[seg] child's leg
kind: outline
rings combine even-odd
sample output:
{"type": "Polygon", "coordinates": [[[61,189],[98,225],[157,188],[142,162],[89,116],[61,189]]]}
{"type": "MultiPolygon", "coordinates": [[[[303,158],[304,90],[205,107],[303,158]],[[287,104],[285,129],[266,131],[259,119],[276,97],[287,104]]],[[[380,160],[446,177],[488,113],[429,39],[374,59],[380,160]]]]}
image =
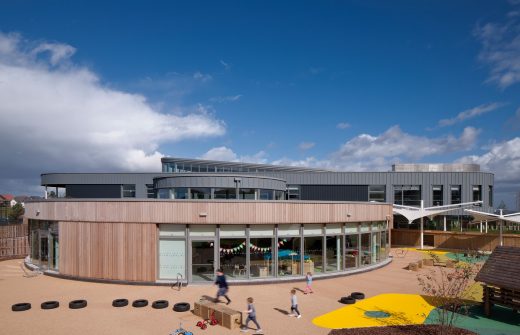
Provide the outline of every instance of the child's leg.
{"type": "Polygon", "coordinates": [[[298,309],[298,305],[295,305],[292,307],[297,314],[298,315],[300,315],[300,313],[298,309]]]}
{"type": "Polygon", "coordinates": [[[255,325],[256,325],[257,329],[261,329],[261,327],[257,321],[256,319],[256,315],[255,317],[252,317],[251,319],[255,325]]]}

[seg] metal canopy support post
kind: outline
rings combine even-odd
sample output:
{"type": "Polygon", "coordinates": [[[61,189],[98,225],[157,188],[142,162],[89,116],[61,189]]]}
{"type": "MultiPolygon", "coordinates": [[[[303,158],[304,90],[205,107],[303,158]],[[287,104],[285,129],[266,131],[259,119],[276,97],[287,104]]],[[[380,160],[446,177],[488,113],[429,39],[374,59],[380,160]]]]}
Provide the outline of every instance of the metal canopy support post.
{"type": "Polygon", "coordinates": [[[446,232],[447,230],[447,222],[446,215],[444,215],[443,218],[443,231],[446,232]]]}
{"type": "Polygon", "coordinates": [[[488,231],[488,222],[486,219],[485,224],[485,232],[487,235],[488,231]]]}
{"type": "MultiPolygon", "coordinates": [[[[423,249],[424,245],[424,217],[421,216],[420,221],[420,249],[423,249]]],[[[421,210],[425,209],[424,208],[424,200],[421,200],[421,210]]]]}

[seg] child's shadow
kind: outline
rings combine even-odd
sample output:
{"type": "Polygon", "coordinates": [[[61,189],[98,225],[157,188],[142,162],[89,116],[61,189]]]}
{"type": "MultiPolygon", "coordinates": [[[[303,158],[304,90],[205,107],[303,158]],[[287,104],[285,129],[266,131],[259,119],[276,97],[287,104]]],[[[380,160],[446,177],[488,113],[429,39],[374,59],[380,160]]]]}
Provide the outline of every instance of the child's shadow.
{"type": "Polygon", "coordinates": [[[294,287],[292,288],[302,293],[305,293],[305,291],[300,288],[294,287]]]}
{"type": "Polygon", "coordinates": [[[285,315],[288,315],[289,313],[288,311],[278,308],[272,308],[275,310],[285,315]]]}

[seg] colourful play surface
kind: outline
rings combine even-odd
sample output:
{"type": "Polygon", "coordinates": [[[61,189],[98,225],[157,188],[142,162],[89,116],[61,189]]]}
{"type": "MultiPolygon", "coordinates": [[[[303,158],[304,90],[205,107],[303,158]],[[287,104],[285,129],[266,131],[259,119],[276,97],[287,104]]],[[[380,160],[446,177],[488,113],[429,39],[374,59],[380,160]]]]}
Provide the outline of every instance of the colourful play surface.
{"type": "MultiPolygon", "coordinates": [[[[411,294],[382,294],[377,296],[363,300],[359,300],[355,304],[346,306],[316,318],[312,321],[316,326],[333,329],[348,328],[358,328],[399,325],[422,324],[433,324],[438,323],[438,309],[430,303],[428,297],[411,294]]],[[[469,307],[467,315],[458,315],[455,322],[456,326],[470,330],[482,335],[520,335],[520,315],[509,309],[495,306],[490,319],[484,315],[481,306],[477,304],[469,307]]]]}

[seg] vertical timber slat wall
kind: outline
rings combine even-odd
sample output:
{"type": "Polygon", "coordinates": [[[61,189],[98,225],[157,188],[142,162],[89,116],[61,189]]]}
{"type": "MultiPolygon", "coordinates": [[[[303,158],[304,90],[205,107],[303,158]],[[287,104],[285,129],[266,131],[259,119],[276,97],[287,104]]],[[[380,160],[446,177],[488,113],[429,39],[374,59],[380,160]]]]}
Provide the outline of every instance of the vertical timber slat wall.
{"type": "Polygon", "coordinates": [[[109,223],[79,222],[59,222],[60,240],[60,262],[59,267],[61,274],[76,277],[119,280],[151,282],[156,281],[156,225],[139,223],[109,223]]]}

